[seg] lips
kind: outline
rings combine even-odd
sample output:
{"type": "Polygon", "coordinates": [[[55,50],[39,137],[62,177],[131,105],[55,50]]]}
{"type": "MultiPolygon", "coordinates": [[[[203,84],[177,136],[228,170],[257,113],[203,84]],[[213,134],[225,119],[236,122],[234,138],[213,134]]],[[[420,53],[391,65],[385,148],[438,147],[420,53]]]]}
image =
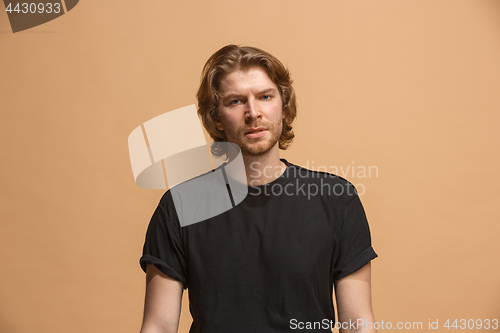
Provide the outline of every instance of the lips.
{"type": "Polygon", "coordinates": [[[259,127],[255,128],[251,128],[246,131],[245,134],[255,134],[261,131],[266,130],[264,127],[259,127]]]}
{"type": "Polygon", "coordinates": [[[260,138],[266,135],[268,130],[262,127],[258,127],[256,128],[251,128],[246,131],[244,135],[245,135],[246,138],[251,139],[255,139],[260,138]]]}

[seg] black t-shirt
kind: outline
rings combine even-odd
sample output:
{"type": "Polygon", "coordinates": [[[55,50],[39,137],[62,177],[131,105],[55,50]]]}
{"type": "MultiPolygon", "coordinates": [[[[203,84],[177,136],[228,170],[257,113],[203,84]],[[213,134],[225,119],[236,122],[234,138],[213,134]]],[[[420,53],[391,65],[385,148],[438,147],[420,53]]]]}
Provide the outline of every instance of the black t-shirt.
{"type": "MultiPolygon", "coordinates": [[[[193,320],[190,333],[291,332],[296,322],[335,322],[334,306],[332,301],[333,283],[359,269],[377,256],[372,247],[369,226],[360,200],[353,185],[343,178],[329,173],[309,170],[280,159],[288,166],[283,174],[272,182],[261,186],[248,186],[248,196],[235,207],[215,217],[193,224],[181,227],[175,209],[170,190],[163,195],[150,221],[140,262],[141,268],[146,271],[147,264],[153,264],[163,273],[181,282],[189,291],[190,310],[193,320]]],[[[312,330],[299,330],[305,332],[330,332],[330,329],[317,327],[312,330]]]]}

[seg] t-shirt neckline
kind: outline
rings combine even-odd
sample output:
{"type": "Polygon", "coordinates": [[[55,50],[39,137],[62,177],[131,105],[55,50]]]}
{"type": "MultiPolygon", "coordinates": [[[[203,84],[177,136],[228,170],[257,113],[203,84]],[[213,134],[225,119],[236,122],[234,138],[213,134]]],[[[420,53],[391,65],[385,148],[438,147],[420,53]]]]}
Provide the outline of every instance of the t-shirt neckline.
{"type": "Polygon", "coordinates": [[[248,195],[260,195],[264,193],[270,193],[270,191],[277,186],[283,185],[290,180],[290,171],[292,164],[285,159],[280,157],[280,161],[285,163],[286,167],[282,174],[271,182],[265,184],[252,186],[247,184],[248,195]]]}

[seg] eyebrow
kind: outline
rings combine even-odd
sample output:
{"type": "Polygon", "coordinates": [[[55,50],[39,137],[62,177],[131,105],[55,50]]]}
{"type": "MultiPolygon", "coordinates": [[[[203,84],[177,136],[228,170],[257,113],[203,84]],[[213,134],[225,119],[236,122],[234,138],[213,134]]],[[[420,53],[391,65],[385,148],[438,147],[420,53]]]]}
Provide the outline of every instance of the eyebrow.
{"type": "MultiPolygon", "coordinates": [[[[227,95],[223,95],[222,98],[225,101],[240,98],[244,96],[240,94],[229,94],[227,95]]],[[[277,90],[276,89],[271,87],[272,88],[267,88],[258,92],[257,95],[260,95],[265,94],[271,92],[275,92],[276,94],[277,90]]]]}

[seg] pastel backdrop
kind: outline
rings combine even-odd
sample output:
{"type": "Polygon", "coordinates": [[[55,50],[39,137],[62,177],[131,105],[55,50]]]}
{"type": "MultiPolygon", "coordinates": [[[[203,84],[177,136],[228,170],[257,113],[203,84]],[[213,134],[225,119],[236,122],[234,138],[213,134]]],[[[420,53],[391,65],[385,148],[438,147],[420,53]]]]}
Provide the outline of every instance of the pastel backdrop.
{"type": "MultiPolygon", "coordinates": [[[[139,188],[134,182],[127,146],[128,135],[139,125],[168,111],[193,104],[203,64],[214,51],[229,43],[252,45],[267,50],[283,61],[292,73],[299,105],[294,144],[281,156],[296,164],[335,171],[357,185],[371,226],[374,247],[379,256],[372,265],[373,306],[377,322],[427,322],[439,320],[440,330],[447,319],[500,319],[499,216],[499,185],[500,57],[500,3],[496,0],[383,0],[335,1],[275,0],[244,2],[224,0],[159,1],[82,0],[70,13],[24,32],[12,33],[5,11],[0,12],[0,107],[1,116],[0,211],[0,331],[12,333],[99,332],[138,332],[141,325],[146,277],[138,265],[147,225],[163,191],[139,188]]],[[[185,292],[179,332],[188,332],[191,319],[185,292]]]]}

